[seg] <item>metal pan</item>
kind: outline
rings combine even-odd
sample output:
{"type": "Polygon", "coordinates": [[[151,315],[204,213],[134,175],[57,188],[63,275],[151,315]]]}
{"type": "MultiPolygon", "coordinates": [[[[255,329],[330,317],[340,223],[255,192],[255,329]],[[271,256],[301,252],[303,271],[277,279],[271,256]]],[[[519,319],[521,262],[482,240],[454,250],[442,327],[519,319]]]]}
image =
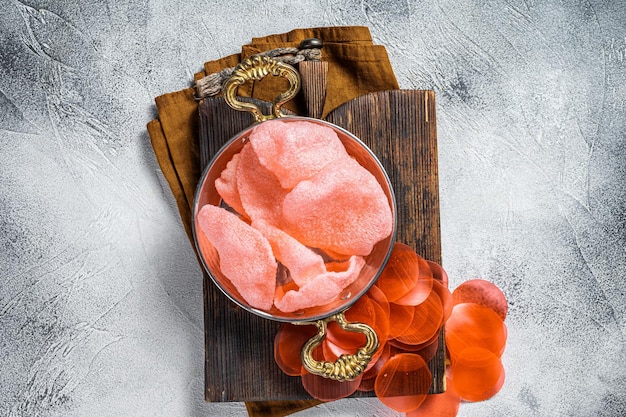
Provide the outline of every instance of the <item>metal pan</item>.
{"type": "Polygon", "coordinates": [[[315,324],[319,333],[308,341],[302,349],[302,362],[306,369],[314,374],[341,381],[354,379],[363,372],[379,345],[376,334],[373,329],[365,324],[347,322],[343,313],[358,300],[376,281],[387,261],[394,243],[396,234],[396,204],[390,180],[378,159],[364,143],[351,133],[337,126],[319,119],[284,115],[280,107],[296,95],[300,87],[299,73],[292,67],[268,57],[256,56],[243,61],[223,86],[223,95],[227,103],[235,109],[252,113],[257,122],[233,137],[217,152],[204,171],[197,188],[193,210],[193,233],[196,246],[201,262],[213,281],[223,293],[235,303],[249,312],[268,319],[297,324],[315,324]],[[246,302],[228,278],[221,272],[219,252],[204,235],[198,223],[198,212],[207,204],[219,206],[224,204],[214,185],[230,160],[243,149],[251,132],[262,123],[271,123],[277,119],[286,123],[305,121],[329,127],[335,131],[349,155],[372,174],[381,187],[388,201],[392,216],[392,233],[374,245],[372,252],[365,259],[365,264],[356,280],[342,291],[333,301],[323,305],[304,309],[291,313],[282,312],[274,306],[266,311],[255,308],[246,302]],[[343,355],[333,363],[313,360],[312,351],[324,340],[327,324],[335,320],[344,330],[365,333],[367,343],[353,354],[343,355]],[[238,87],[252,80],[260,80],[270,75],[284,77],[289,81],[289,89],[274,100],[271,114],[265,116],[255,104],[239,100],[236,95],[238,87]]]}

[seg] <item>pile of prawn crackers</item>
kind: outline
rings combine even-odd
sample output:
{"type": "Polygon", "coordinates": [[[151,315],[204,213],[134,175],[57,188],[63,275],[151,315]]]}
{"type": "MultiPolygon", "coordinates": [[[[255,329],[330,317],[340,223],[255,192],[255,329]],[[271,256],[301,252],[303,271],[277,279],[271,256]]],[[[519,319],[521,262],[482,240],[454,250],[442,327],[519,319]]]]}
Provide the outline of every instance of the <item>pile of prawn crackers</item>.
{"type": "Polygon", "coordinates": [[[334,129],[325,125],[302,120],[286,122],[277,119],[264,122],[253,129],[241,151],[233,156],[214,185],[225,204],[218,206],[207,204],[199,210],[197,218],[200,230],[218,252],[221,271],[251,307],[266,311],[274,307],[287,314],[330,303],[357,279],[376,243],[390,236],[393,230],[393,214],[387,196],[374,176],[349,155],[334,129]]]}

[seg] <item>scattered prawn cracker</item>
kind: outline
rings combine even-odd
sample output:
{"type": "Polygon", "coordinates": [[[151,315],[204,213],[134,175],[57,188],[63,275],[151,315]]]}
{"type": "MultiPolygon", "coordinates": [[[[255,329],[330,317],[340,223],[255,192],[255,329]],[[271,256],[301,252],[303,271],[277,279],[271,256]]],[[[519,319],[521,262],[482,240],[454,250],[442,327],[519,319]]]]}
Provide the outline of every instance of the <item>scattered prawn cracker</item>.
{"type": "Polygon", "coordinates": [[[504,321],[506,317],[508,309],[508,303],[501,289],[491,282],[481,279],[472,279],[461,283],[454,291],[452,295],[453,305],[464,303],[475,303],[491,309],[504,321]]]}

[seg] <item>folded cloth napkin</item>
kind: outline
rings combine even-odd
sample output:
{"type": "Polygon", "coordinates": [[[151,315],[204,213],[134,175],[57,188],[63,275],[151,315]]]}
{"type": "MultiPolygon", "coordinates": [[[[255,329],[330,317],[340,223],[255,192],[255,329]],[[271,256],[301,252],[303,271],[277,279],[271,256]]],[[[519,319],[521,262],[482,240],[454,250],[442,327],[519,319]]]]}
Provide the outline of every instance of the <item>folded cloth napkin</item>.
{"type": "MultiPolygon", "coordinates": [[[[354,98],[370,92],[399,88],[384,46],[374,45],[368,28],[356,26],[300,29],[253,39],[251,43],[242,47],[242,52],[204,63],[204,71],[195,74],[195,80],[234,66],[251,55],[281,47],[296,47],[306,38],[319,38],[323,43],[321,60],[329,62],[327,89],[322,117],[342,104],[354,98]]],[[[196,187],[201,174],[198,139],[198,103],[195,97],[195,91],[192,87],[162,95],[155,99],[159,118],[148,123],[147,128],[157,160],[175,198],[183,224],[191,242],[193,242],[191,215],[196,187]]],[[[272,102],[280,88],[277,84],[285,81],[271,77],[260,82],[250,83],[239,88],[238,94],[272,102]]],[[[297,112],[299,103],[288,103],[284,107],[297,112]]]]}

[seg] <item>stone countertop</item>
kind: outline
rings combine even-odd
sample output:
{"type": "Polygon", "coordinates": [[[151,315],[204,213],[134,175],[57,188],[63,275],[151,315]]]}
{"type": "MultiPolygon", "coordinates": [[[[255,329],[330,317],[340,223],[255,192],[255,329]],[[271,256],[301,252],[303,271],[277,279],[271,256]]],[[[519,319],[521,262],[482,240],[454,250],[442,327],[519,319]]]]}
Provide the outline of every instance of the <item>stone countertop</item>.
{"type": "MultiPolygon", "coordinates": [[[[626,2],[522,1],[305,1],[294,3],[273,0],[194,3],[186,0],[96,2],[7,0],[0,7],[0,416],[247,416],[243,403],[207,404],[203,400],[202,274],[182,227],[173,198],[155,160],[145,126],[156,114],[153,97],[188,86],[203,62],[233,53],[252,38],[309,26],[368,25],[376,43],[386,46],[402,89],[435,89],[437,100],[443,265],[449,273],[451,290],[466,279],[480,277],[496,283],[509,298],[508,343],[503,359],[508,377],[501,392],[487,402],[461,405],[460,416],[621,416],[626,412],[626,155],[626,2]]],[[[295,416],[397,416],[375,399],[346,399],[304,411],[295,416]]]]}

